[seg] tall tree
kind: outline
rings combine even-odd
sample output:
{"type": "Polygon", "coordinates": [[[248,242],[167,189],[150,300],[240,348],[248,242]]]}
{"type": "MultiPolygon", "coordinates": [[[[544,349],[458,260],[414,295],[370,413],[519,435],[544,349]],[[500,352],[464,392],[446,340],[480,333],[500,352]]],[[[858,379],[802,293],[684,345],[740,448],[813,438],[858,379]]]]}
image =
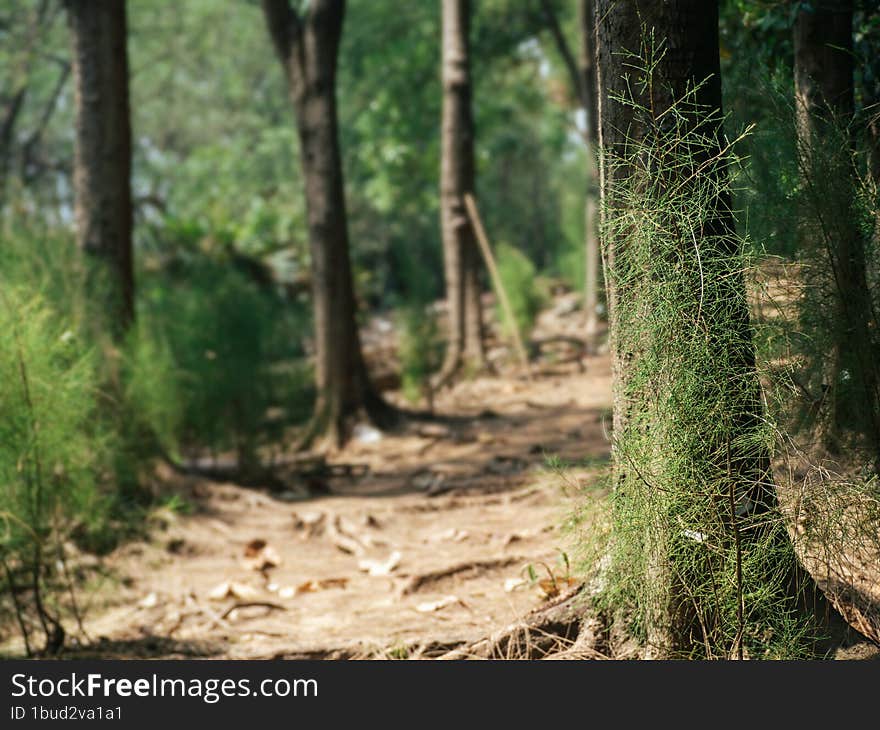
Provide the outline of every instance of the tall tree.
{"type": "Polygon", "coordinates": [[[826,288],[834,310],[830,317],[831,351],[826,372],[825,413],[822,425],[825,445],[836,451],[842,426],[862,422],[876,459],[880,465],[880,380],[874,331],[878,325],[869,293],[864,236],[859,227],[855,204],[857,173],[853,163],[850,136],[854,113],[853,0],[821,0],[812,4],[800,3],[794,25],[794,71],[799,164],[807,203],[801,232],[803,245],[819,253],[830,278],[826,288]]]}
{"type": "Polygon", "coordinates": [[[594,347],[599,325],[598,301],[599,283],[599,259],[597,200],[599,192],[598,167],[598,107],[596,91],[597,83],[595,57],[595,23],[594,0],[578,0],[578,19],[581,43],[579,59],[572,51],[563,31],[552,0],[541,0],[541,6],[545,21],[567,70],[577,99],[586,116],[586,126],[584,136],[588,169],[588,187],[585,205],[585,229],[584,234],[585,268],[584,309],[585,317],[585,332],[589,346],[594,347]]]}
{"type": "Polygon", "coordinates": [[[474,127],[471,104],[472,90],[470,67],[470,0],[442,0],[442,86],[443,90],[440,189],[441,220],[448,319],[447,350],[436,385],[443,385],[459,368],[482,369],[485,365],[480,279],[479,254],[475,237],[465,206],[464,195],[474,193],[474,127]]]}
{"type": "Polygon", "coordinates": [[[389,425],[394,420],[394,411],[381,397],[371,383],[363,355],[356,320],[356,306],[350,256],[342,166],[339,147],[336,96],[336,68],[345,7],[345,0],[313,0],[302,13],[293,7],[288,0],[262,0],[264,15],[272,42],[283,67],[297,124],[306,201],[312,273],[312,288],[316,349],[316,375],[318,395],[313,418],[303,443],[307,445],[317,438],[326,438],[330,446],[339,446],[347,439],[353,419],[366,418],[381,426],[389,425]]]}
{"type": "MultiPolygon", "coordinates": [[[[740,554],[738,521],[771,508],[765,453],[760,446],[761,404],[740,253],[731,207],[724,155],[717,2],[710,0],[596,0],[604,225],[603,242],[610,309],[614,384],[613,421],[615,482],[621,504],[633,507],[622,529],[634,530],[632,564],[637,567],[648,646],[652,656],[685,656],[727,631],[720,606],[705,612],[696,597],[707,587],[693,572],[701,562],[702,540],[716,540],[729,554],[740,554]]],[[[719,643],[742,646],[742,625],[719,643]]],[[[741,572],[730,571],[740,589],[736,601],[742,601],[741,572]]],[[[714,571],[734,563],[718,561],[714,571]]]]}
{"type": "Polygon", "coordinates": [[[75,88],[75,159],[74,163],[75,213],[78,244],[91,260],[92,280],[89,287],[101,297],[110,331],[117,337],[121,337],[134,319],[134,286],[132,246],[131,153],[132,146],[129,102],[126,14],[125,0],[65,0],[72,39],[73,73],[75,88]]]}

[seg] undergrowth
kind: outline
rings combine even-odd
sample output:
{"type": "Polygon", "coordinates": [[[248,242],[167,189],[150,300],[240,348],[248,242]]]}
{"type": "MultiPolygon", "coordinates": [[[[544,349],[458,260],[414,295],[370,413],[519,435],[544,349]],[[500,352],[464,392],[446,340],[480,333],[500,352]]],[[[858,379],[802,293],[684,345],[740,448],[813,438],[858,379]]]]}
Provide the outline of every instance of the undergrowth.
{"type": "Polygon", "coordinates": [[[161,497],[146,488],[144,479],[156,459],[178,459],[188,452],[235,450],[244,468],[261,458],[265,445],[281,443],[286,427],[307,417],[312,397],[303,334],[308,315],[230,257],[205,257],[192,250],[183,266],[139,272],[138,320],[122,343],[107,336],[95,292],[87,286],[87,266],[68,235],[6,219],[0,253],[0,482],[0,622],[17,626],[28,655],[58,652],[74,626],[83,635],[77,591],[84,578],[69,567],[69,556],[81,551],[103,553],[144,529],[147,515],[161,497]]]}

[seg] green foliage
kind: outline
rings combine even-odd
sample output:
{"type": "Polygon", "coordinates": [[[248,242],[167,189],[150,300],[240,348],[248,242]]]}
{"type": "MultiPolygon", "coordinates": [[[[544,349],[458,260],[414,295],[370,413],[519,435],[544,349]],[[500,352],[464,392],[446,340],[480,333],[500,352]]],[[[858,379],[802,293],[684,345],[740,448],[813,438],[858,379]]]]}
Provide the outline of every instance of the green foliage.
{"type": "Polygon", "coordinates": [[[431,375],[436,372],[440,365],[443,346],[436,317],[428,306],[417,304],[411,304],[402,308],[399,312],[398,322],[400,335],[400,342],[398,352],[400,365],[402,389],[405,397],[414,404],[427,395],[430,403],[430,396],[428,392],[431,375]]]}
{"type": "MultiPolygon", "coordinates": [[[[2,601],[0,611],[22,615],[23,633],[32,633],[32,615],[52,626],[64,624],[73,601],[69,575],[56,573],[56,552],[71,538],[81,549],[104,552],[116,545],[120,537],[141,530],[149,499],[141,485],[144,467],[159,456],[179,457],[184,451],[235,449],[247,468],[263,444],[278,440],[285,425],[306,418],[313,397],[310,374],[305,364],[302,333],[307,330],[309,311],[297,300],[284,297],[285,287],[272,283],[271,268],[239,254],[202,253],[203,231],[198,225],[179,224],[168,233],[182,241],[174,256],[158,251],[138,273],[138,321],[122,346],[113,345],[101,331],[100,316],[85,293],[85,264],[68,236],[8,219],[0,257],[0,407],[4,414],[0,430],[0,553],[20,593],[25,585],[36,586],[15,605],[2,601]]],[[[0,576],[5,589],[11,578],[0,576]]]]}
{"type": "MultiPolygon", "coordinates": [[[[57,583],[54,567],[63,543],[74,535],[82,542],[105,530],[111,502],[104,489],[112,477],[113,440],[100,419],[99,374],[94,351],[80,340],[69,317],[59,313],[40,292],[11,283],[4,277],[0,284],[0,410],[4,414],[0,424],[0,549],[3,595],[13,596],[11,581],[16,585],[16,607],[24,634],[30,633],[23,613],[33,605],[41,623],[57,626],[60,616],[56,610],[50,611],[44,604],[47,584],[57,583]],[[31,588],[30,594],[17,594],[26,585],[31,588]]],[[[53,644],[52,631],[45,636],[46,646],[53,644]]],[[[3,613],[13,608],[4,601],[3,613]]]]}
{"type": "MultiPolygon", "coordinates": [[[[538,313],[546,304],[549,298],[547,288],[543,281],[537,274],[534,264],[520,251],[505,243],[498,244],[496,255],[499,274],[510,303],[516,326],[521,334],[525,337],[530,333],[538,313]]],[[[498,321],[502,323],[502,329],[508,337],[513,334],[500,302],[496,305],[498,321]]]]}
{"type": "Polygon", "coordinates": [[[193,256],[172,273],[167,271],[142,276],[138,328],[131,342],[129,392],[141,420],[167,450],[207,447],[213,450],[235,449],[246,462],[254,458],[259,443],[267,438],[271,423],[266,414],[271,407],[283,407],[286,422],[302,420],[307,414],[312,396],[308,373],[303,361],[303,338],[308,312],[283,300],[278,294],[236,267],[229,257],[193,256]]]}
{"type": "Polygon", "coordinates": [[[751,79],[749,88],[741,93],[755,103],[735,110],[737,121],[756,120],[755,132],[743,141],[744,158],[738,179],[737,204],[745,210],[740,225],[757,255],[774,254],[776,263],[765,265],[760,277],[761,323],[758,340],[763,358],[775,361],[773,410],[793,436],[821,438],[821,447],[839,453],[845,445],[852,453],[873,449],[876,461],[876,424],[880,416],[880,400],[876,364],[880,352],[876,316],[880,302],[878,279],[880,267],[874,229],[878,208],[876,190],[867,172],[871,141],[859,133],[860,126],[840,119],[814,120],[822,128],[809,145],[799,147],[795,104],[791,91],[794,82],[786,69],[751,79]],[[847,249],[865,266],[863,284],[843,275],[841,252],[847,249]],[[868,325],[859,331],[859,321],[868,325]]]}

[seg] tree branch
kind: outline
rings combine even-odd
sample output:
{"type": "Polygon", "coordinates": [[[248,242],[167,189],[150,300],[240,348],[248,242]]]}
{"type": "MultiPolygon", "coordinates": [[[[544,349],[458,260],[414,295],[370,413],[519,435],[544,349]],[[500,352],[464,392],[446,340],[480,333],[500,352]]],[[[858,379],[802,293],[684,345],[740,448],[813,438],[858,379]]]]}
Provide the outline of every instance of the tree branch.
{"type": "Polygon", "coordinates": [[[23,158],[26,160],[30,158],[33,147],[38,143],[54,112],[69,75],[71,69],[69,63],[65,63],[57,80],[52,93],[42,113],[36,126],[22,146],[23,150],[23,158]]]}
{"type": "Polygon", "coordinates": [[[290,71],[288,67],[293,57],[293,49],[299,46],[302,30],[302,23],[298,14],[291,6],[289,0],[261,0],[262,7],[266,24],[276,52],[284,67],[290,71]]]}
{"type": "Polygon", "coordinates": [[[577,98],[581,106],[587,109],[589,105],[585,84],[574,55],[562,30],[551,0],[541,0],[540,4],[547,28],[550,32],[568,72],[577,98]]]}

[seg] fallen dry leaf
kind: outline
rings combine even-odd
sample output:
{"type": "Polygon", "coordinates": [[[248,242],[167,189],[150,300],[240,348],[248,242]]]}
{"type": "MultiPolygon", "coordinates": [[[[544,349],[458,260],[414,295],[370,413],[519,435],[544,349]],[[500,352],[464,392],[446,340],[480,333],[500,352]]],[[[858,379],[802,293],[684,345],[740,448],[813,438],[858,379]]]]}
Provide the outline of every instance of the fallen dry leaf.
{"type": "Polygon", "coordinates": [[[316,511],[315,512],[293,513],[294,526],[297,530],[302,531],[302,538],[306,539],[317,536],[323,532],[325,528],[325,523],[327,516],[326,512],[316,511]]]}
{"type": "Polygon", "coordinates": [[[259,538],[250,541],[245,547],[243,564],[246,568],[259,571],[263,571],[278,566],[281,562],[281,558],[277,551],[264,540],[259,538]]]}
{"type": "Polygon", "coordinates": [[[364,526],[369,527],[376,529],[382,529],[382,525],[379,520],[375,518],[372,514],[366,513],[363,518],[363,522],[364,526]]]}
{"type": "Polygon", "coordinates": [[[242,600],[249,600],[259,596],[259,591],[251,586],[237,582],[225,581],[217,586],[209,592],[208,597],[211,600],[221,601],[227,598],[234,598],[242,600]]]}
{"type": "Polygon", "coordinates": [[[544,598],[550,599],[559,596],[562,591],[575,585],[579,582],[575,579],[570,577],[559,577],[561,578],[539,580],[537,584],[544,598]]]}
{"type": "MultiPolygon", "coordinates": [[[[325,578],[327,579],[308,580],[298,585],[295,590],[295,594],[315,592],[331,588],[346,588],[349,578],[325,578]]],[[[281,595],[280,590],[278,595],[281,595]]]]}
{"type": "Polygon", "coordinates": [[[398,567],[402,557],[400,551],[395,551],[384,561],[368,559],[364,559],[359,562],[359,569],[367,573],[372,576],[387,576],[398,567]]]}

